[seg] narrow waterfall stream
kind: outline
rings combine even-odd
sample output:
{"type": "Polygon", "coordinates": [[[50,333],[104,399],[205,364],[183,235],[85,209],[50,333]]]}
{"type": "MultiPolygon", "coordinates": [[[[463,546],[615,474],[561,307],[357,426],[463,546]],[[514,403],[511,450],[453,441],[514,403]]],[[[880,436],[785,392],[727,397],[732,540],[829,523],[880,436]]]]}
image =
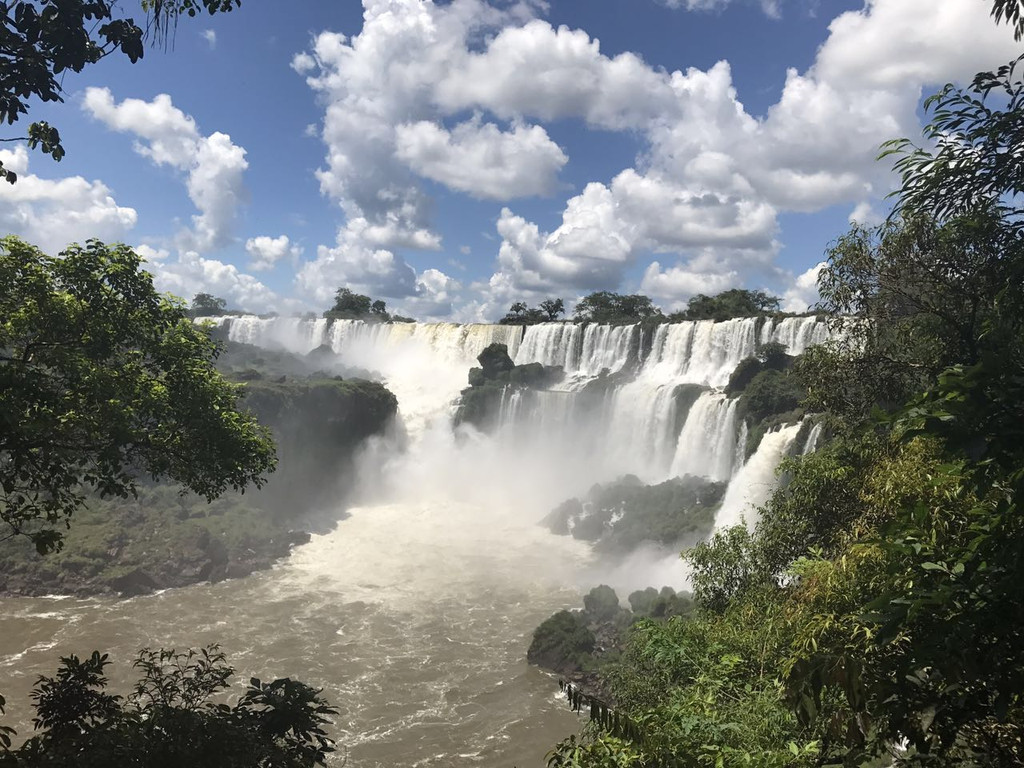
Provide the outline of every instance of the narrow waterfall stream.
{"type": "Polygon", "coordinates": [[[536,523],[557,504],[597,483],[631,472],[652,483],[686,472],[730,482],[716,527],[748,514],[773,488],[774,468],[793,445],[799,424],[767,434],[750,460],[738,467],[742,437],[734,402],[710,388],[724,385],[734,367],[766,341],[779,340],[793,355],[824,339],[824,326],[812,317],[662,325],[643,349],[639,326],[545,324],[531,327],[439,324],[370,325],[354,321],[226,318],[230,339],[305,353],[326,343],[349,365],[378,372],[397,397],[406,440],[402,448],[383,438],[369,447],[359,505],[349,509],[331,532],[314,537],[273,569],[246,578],[130,599],[0,598],[0,687],[9,702],[7,723],[29,731],[28,692],[38,674],[53,674],[59,654],[110,652],[114,686],[132,678],[130,660],[140,646],[188,647],[219,641],[242,678],[290,675],[320,687],[341,710],[335,734],[350,768],[386,766],[538,766],[552,744],[577,730],[579,720],[560,703],[552,677],[526,664],[525,654],[533,628],[557,609],[578,606],[581,591],[599,582],[686,586],[678,557],[653,561],[641,551],[611,572],[596,561],[589,546],[568,536],[555,536],[536,523]],[[502,402],[499,427],[492,436],[451,428],[452,406],[479,352],[494,341],[505,343],[516,362],[563,366],[567,380],[551,391],[517,393],[502,402]],[[605,372],[632,369],[637,375],[607,392],[591,412],[578,407],[586,384],[605,372]],[[679,394],[695,384],[706,389],[685,402],[679,394]]]}

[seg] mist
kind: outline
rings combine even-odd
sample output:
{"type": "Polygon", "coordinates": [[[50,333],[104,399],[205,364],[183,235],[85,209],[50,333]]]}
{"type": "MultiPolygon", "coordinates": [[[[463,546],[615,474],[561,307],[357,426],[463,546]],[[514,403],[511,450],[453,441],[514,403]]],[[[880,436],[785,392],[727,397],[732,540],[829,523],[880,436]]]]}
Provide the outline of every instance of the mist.
{"type": "MultiPolygon", "coordinates": [[[[686,588],[689,580],[678,551],[696,541],[645,542],[627,552],[600,552],[568,537],[556,537],[540,524],[555,506],[598,485],[631,475],[650,485],[688,474],[729,485],[715,528],[739,521],[774,488],[774,469],[793,445],[794,429],[766,436],[760,449],[744,462],[744,436],[735,414],[735,402],[719,392],[734,368],[766,341],[780,341],[795,355],[824,338],[824,326],[813,318],[665,324],[645,333],[641,327],[553,323],[530,326],[383,323],[243,317],[223,321],[228,339],[286,351],[305,364],[339,375],[363,372],[381,381],[398,399],[398,413],[385,434],[367,439],[351,466],[336,467],[337,476],[328,481],[333,493],[317,497],[309,512],[327,523],[346,518],[336,531],[338,546],[356,534],[390,549],[395,556],[376,558],[375,569],[400,561],[421,574],[429,572],[435,589],[498,574],[507,579],[537,578],[581,589],[603,581],[625,592],[648,586],[686,588]],[[458,400],[478,355],[492,343],[504,344],[516,364],[540,363],[562,368],[560,379],[544,389],[506,388],[496,413],[485,428],[457,422],[458,400]]],[[[303,455],[316,457],[323,448],[314,439],[304,446],[303,455]]]]}

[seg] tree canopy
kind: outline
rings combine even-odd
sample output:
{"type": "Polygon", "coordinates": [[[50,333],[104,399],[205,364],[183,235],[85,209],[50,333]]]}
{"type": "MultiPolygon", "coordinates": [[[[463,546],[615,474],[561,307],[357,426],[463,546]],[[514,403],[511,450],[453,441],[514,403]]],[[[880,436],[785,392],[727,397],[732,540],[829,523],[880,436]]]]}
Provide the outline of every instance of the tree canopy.
{"type": "Polygon", "coordinates": [[[392,318],[386,308],[386,303],[382,300],[375,300],[368,296],[356,293],[346,287],[340,287],[336,292],[334,305],[328,310],[324,312],[324,317],[338,319],[357,319],[381,322],[388,322],[394,319],[401,322],[410,320],[406,318],[392,318]]]}
{"type": "Polygon", "coordinates": [[[142,675],[127,698],[107,692],[106,668],[112,663],[97,651],[83,659],[73,655],[63,657],[55,677],[40,677],[33,691],[37,733],[16,749],[10,750],[12,730],[0,726],[0,768],[38,768],[62,765],[80,768],[103,768],[132,765],[147,768],[252,768],[257,765],[280,768],[310,768],[323,764],[335,746],[322,727],[337,710],[320,697],[320,691],[286,677],[267,683],[253,677],[237,702],[230,705],[211,700],[228,689],[234,672],[216,645],[196,651],[142,650],[132,666],[142,675]]]}
{"type": "Polygon", "coordinates": [[[226,309],[227,304],[225,300],[207,293],[198,293],[193,298],[189,312],[194,317],[200,317],[215,316],[223,314],[226,309]]]}
{"type": "Polygon", "coordinates": [[[260,486],[277,461],[268,430],[236,407],[241,388],[226,381],[212,366],[219,349],[206,330],[190,321],[181,302],[156,292],[151,275],[141,270],[142,258],[126,246],[91,241],[84,247],[73,245],[54,258],[15,237],[0,238],[0,520],[9,535],[29,535],[41,553],[60,546],[60,531],[89,492],[123,497],[133,494],[138,477],[168,478],[209,499],[252,483],[260,486]]]}
{"type": "MultiPolygon", "coordinates": [[[[241,0],[142,0],[139,10],[146,18],[141,27],[132,16],[122,16],[117,0],[25,0],[0,4],[3,15],[0,50],[0,122],[12,125],[28,113],[30,99],[37,98],[44,102],[63,101],[63,75],[68,71],[78,72],[119,50],[134,64],[144,56],[147,38],[158,43],[167,41],[168,32],[182,15],[193,17],[204,10],[210,14],[230,11],[241,4],[241,0]]],[[[44,121],[29,124],[25,136],[8,138],[2,141],[26,140],[30,149],[38,148],[58,162],[65,154],[58,129],[44,121]]],[[[0,177],[14,184],[18,176],[0,163],[0,177]]]]}
{"type": "Polygon", "coordinates": [[[546,322],[556,322],[559,316],[565,314],[564,303],[561,298],[544,300],[536,307],[529,307],[526,302],[516,302],[511,305],[508,313],[499,320],[499,324],[518,325],[531,325],[546,322]]]}
{"type": "Polygon", "coordinates": [[[670,315],[670,320],[708,320],[721,321],[741,317],[753,317],[778,312],[780,308],[780,299],[764,292],[741,289],[730,289],[713,296],[698,294],[690,298],[686,311],[670,315]]]}
{"type": "Polygon", "coordinates": [[[654,306],[650,298],[643,295],[626,295],[605,291],[598,291],[590,294],[581,299],[574,309],[574,320],[604,323],[633,323],[661,316],[660,310],[654,306]]]}

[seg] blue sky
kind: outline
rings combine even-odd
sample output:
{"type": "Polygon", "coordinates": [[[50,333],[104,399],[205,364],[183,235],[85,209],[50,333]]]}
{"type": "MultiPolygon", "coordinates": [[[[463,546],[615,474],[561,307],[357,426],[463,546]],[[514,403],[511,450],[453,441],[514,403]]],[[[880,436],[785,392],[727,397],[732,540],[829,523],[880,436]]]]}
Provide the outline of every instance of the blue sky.
{"type": "Polygon", "coordinates": [[[692,294],[741,287],[770,289],[795,310],[814,300],[814,271],[826,246],[856,219],[871,222],[884,215],[893,177],[874,157],[882,140],[919,134],[921,94],[1017,56],[1010,31],[993,25],[984,0],[569,0],[552,2],[369,0],[363,3],[305,0],[284,5],[247,0],[230,15],[181,20],[171,51],[150,50],[138,65],[116,56],[64,81],[65,104],[34,105],[29,118],[59,125],[68,154],[60,164],[5,144],[4,161],[23,175],[17,186],[0,188],[0,226],[54,252],[70,241],[95,236],[139,246],[162,288],[186,298],[206,290],[250,311],[325,309],[339,285],[386,299],[390,307],[422,319],[493,320],[514,301],[560,296],[569,302],[597,288],[650,294],[665,310],[680,307],[692,294]]]}

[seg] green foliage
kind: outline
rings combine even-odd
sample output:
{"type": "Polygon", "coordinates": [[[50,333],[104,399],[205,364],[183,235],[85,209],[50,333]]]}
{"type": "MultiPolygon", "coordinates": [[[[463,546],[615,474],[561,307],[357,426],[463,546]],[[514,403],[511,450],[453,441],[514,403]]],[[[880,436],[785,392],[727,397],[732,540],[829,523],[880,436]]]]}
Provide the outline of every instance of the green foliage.
{"type": "Polygon", "coordinates": [[[193,298],[189,312],[190,316],[195,317],[201,317],[216,316],[224,314],[227,304],[225,300],[207,293],[198,293],[193,298]]]}
{"type": "Polygon", "coordinates": [[[591,724],[584,739],[566,739],[549,754],[549,764],[601,768],[623,765],[652,766],[745,765],[808,766],[819,764],[821,746],[787,709],[785,690],[778,678],[779,664],[790,637],[783,615],[766,604],[760,609],[730,609],[724,616],[675,617],[663,622],[640,620],[634,626],[621,661],[607,672],[618,704],[614,707],[571,686],[567,691],[574,709],[590,709],[591,724]]]}
{"type": "Polygon", "coordinates": [[[740,416],[748,418],[753,422],[759,422],[770,416],[789,412],[797,408],[802,398],[802,392],[796,377],[771,369],[765,369],[756,374],[744,389],[737,409],[740,416]]]}
{"type": "Polygon", "coordinates": [[[602,584],[592,589],[584,597],[584,610],[588,617],[594,621],[599,622],[609,621],[615,618],[621,610],[618,597],[612,588],[602,584]]]}
{"type": "Polygon", "coordinates": [[[580,670],[586,665],[595,646],[595,637],[582,618],[575,613],[563,610],[555,614],[540,624],[534,632],[527,654],[527,659],[530,663],[552,669],[567,670],[580,670]]]}
{"type": "Polygon", "coordinates": [[[555,299],[547,299],[541,302],[539,307],[544,313],[547,321],[552,322],[557,320],[559,316],[565,314],[564,301],[560,298],[555,299]]]}
{"type": "MultiPolygon", "coordinates": [[[[926,104],[934,119],[926,132],[938,149],[918,150],[902,139],[889,145],[903,179],[896,209],[902,214],[876,229],[855,228],[834,245],[819,291],[840,332],[832,346],[810,350],[791,373],[760,370],[743,387],[747,413],[765,413],[792,403],[783,378],[792,374],[823,418],[831,439],[819,453],[786,462],[791,481],[771,498],[755,531],[736,527],[687,552],[698,610],[684,619],[638,624],[609,684],[621,711],[640,731],[626,735],[605,720],[590,728],[590,739],[562,743],[552,755],[558,765],[778,765],[1015,766],[1024,763],[1024,661],[1021,650],[1024,513],[1024,253],[1021,248],[1021,133],[1024,86],[1012,65],[978,76],[968,91],[949,86],[926,104]]],[[[994,13],[1020,27],[1020,3],[996,2],[994,13]]]]}
{"type": "Polygon", "coordinates": [[[656,485],[644,485],[636,476],[628,475],[612,483],[594,485],[584,499],[571,499],[558,506],[544,521],[555,533],[572,534],[574,538],[592,541],[603,550],[630,551],[646,541],[672,548],[683,542],[689,543],[705,538],[713,527],[714,513],[725,491],[725,485],[690,476],[675,478],[656,485]]]}
{"type": "Polygon", "coordinates": [[[59,547],[61,531],[87,493],[124,497],[134,494],[138,477],[171,478],[211,501],[230,488],[241,489],[250,483],[260,486],[276,462],[268,430],[236,407],[240,392],[213,368],[217,347],[204,330],[189,321],[181,304],[156,292],[149,274],[141,270],[141,258],[126,246],[90,241],[86,247],[71,246],[54,259],[14,237],[0,239],[0,518],[10,533],[27,535],[41,553],[59,547]]]}
{"type": "Polygon", "coordinates": [[[216,645],[196,651],[142,650],[133,665],[142,675],[127,698],[107,693],[106,669],[110,664],[108,657],[95,651],[89,658],[63,657],[55,678],[40,677],[32,694],[36,711],[35,726],[40,732],[16,750],[0,749],[0,765],[4,768],[31,768],[60,765],[93,768],[126,765],[148,768],[168,768],[186,765],[198,768],[272,766],[299,768],[326,765],[326,756],[334,751],[334,744],[323,728],[338,711],[319,696],[320,691],[286,677],[266,684],[253,677],[237,704],[218,703],[214,700],[229,688],[233,671],[216,645]]]}
{"type": "MultiPolygon", "coordinates": [[[[0,58],[4,63],[0,84],[0,121],[12,125],[28,112],[28,102],[35,97],[44,102],[63,101],[63,80],[68,71],[79,72],[118,50],[134,63],[144,56],[146,31],[131,18],[114,18],[119,9],[114,0],[26,0],[2,4],[3,32],[0,36],[0,58]]],[[[156,39],[164,39],[168,22],[174,23],[182,13],[193,17],[202,8],[211,14],[228,11],[240,5],[240,0],[143,0],[142,9],[150,14],[156,39]]],[[[30,124],[25,138],[30,149],[40,148],[58,162],[65,155],[58,130],[44,121],[30,124]]],[[[18,176],[0,163],[0,177],[14,184],[18,176]]]]}
{"type": "Polygon", "coordinates": [[[336,292],[334,305],[325,313],[325,317],[330,317],[342,319],[361,319],[371,315],[373,303],[371,297],[355,293],[346,287],[341,287],[336,292]]]}
{"type": "MultiPolygon", "coordinates": [[[[1021,160],[1014,151],[1024,136],[1021,114],[1024,110],[1024,91],[1018,68],[1023,60],[1019,58],[993,71],[977,74],[968,90],[949,84],[926,100],[924,109],[934,117],[924,130],[925,137],[935,149],[922,149],[906,138],[895,139],[884,144],[882,157],[893,156],[902,183],[897,196],[896,210],[946,220],[974,217],[981,210],[1000,207],[1003,200],[1022,191],[1021,160]],[[994,92],[999,109],[988,102],[994,92]]],[[[1019,0],[997,3],[1013,9],[1020,30],[1019,0]]]]}
{"type": "Polygon", "coordinates": [[[590,294],[581,299],[574,309],[574,319],[581,321],[616,324],[627,324],[660,317],[662,312],[653,305],[649,297],[641,295],[624,295],[606,291],[598,291],[590,294]]]}
{"type": "Polygon", "coordinates": [[[547,299],[541,302],[538,307],[531,308],[524,302],[516,302],[512,304],[508,313],[499,320],[499,324],[514,325],[531,325],[546,322],[554,322],[565,312],[563,299],[547,299]]]}
{"type": "Polygon", "coordinates": [[[240,495],[228,494],[212,504],[173,485],[140,486],[137,498],[89,499],[76,513],[74,526],[65,534],[61,551],[39,556],[25,539],[16,538],[0,542],[0,591],[18,594],[92,594],[110,592],[130,594],[247,574],[253,570],[269,566],[273,560],[286,555],[298,536],[290,532],[289,518],[267,510],[240,495]]]}
{"type": "Polygon", "coordinates": [[[685,592],[676,593],[671,587],[666,586],[659,591],[652,587],[635,591],[627,597],[633,612],[637,617],[658,619],[678,615],[685,615],[693,609],[694,603],[689,594],[685,592]]]}
{"type": "Polygon", "coordinates": [[[761,291],[753,291],[742,289],[730,289],[712,297],[702,294],[697,294],[688,301],[687,309],[680,313],[673,314],[669,318],[671,322],[706,320],[723,321],[735,318],[754,317],[780,312],[780,299],[761,291]]]}
{"type": "Polygon", "coordinates": [[[499,414],[501,403],[509,388],[517,390],[544,389],[563,377],[562,367],[548,367],[536,362],[516,366],[508,353],[507,345],[500,343],[492,343],[481,352],[477,359],[481,366],[472,368],[468,372],[469,387],[462,390],[454,424],[471,424],[479,429],[488,430],[494,425],[499,414]]]}
{"type": "Polygon", "coordinates": [[[708,541],[699,543],[684,554],[692,569],[691,576],[694,599],[703,610],[722,614],[737,598],[766,585],[766,579],[771,575],[764,572],[754,554],[755,544],[748,529],[741,525],[717,533],[708,541]]]}
{"type": "Polygon", "coordinates": [[[369,322],[416,322],[412,319],[400,316],[393,316],[387,311],[385,302],[379,299],[375,300],[368,296],[356,293],[346,287],[341,287],[336,292],[334,305],[322,314],[325,318],[336,319],[363,320],[369,322]]]}

